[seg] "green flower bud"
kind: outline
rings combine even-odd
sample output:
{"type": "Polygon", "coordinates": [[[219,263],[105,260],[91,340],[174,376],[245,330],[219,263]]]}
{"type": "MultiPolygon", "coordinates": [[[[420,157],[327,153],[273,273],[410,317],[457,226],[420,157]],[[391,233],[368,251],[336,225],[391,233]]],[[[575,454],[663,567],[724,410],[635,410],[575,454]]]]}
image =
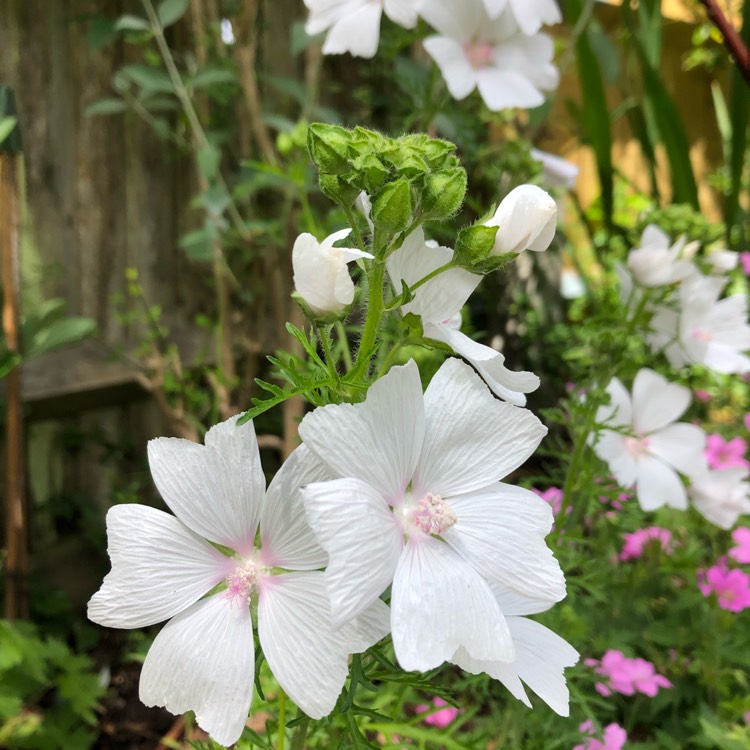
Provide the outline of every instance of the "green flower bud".
{"type": "Polygon", "coordinates": [[[458,235],[455,248],[454,262],[458,266],[474,272],[480,272],[478,268],[480,264],[487,260],[495,245],[495,237],[498,227],[489,227],[483,224],[475,224],[461,230],[458,235]]]}
{"type": "Polygon", "coordinates": [[[373,194],[381,186],[388,176],[389,172],[388,168],[374,154],[370,153],[362,157],[357,158],[352,165],[353,170],[357,173],[357,179],[353,180],[364,190],[369,194],[373,194]]]}
{"type": "Polygon", "coordinates": [[[408,180],[402,177],[395,181],[386,184],[372,199],[372,206],[371,217],[377,229],[392,234],[402,231],[408,227],[411,221],[413,213],[413,203],[410,184],[408,180]]]}
{"type": "Polygon", "coordinates": [[[428,139],[423,146],[423,156],[433,168],[440,169],[452,166],[458,161],[455,156],[456,146],[450,142],[438,139],[428,139]]]}
{"type": "Polygon", "coordinates": [[[308,128],[307,137],[307,146],[311,158],[321,173],[334,174],[343,174],[351,170],[348,158],[349,146],[351,139],[351,132],[340,126],[318,123],[314,123],[308,128]]]}
{"type": "Polygon", "coordinates": [[[467,175],[465,169],[458,167],[442,170],[428,176],[423,193],[423,215],[425,219],[441,221],[449,218],[457,213],[463,203],[467,188],[467,175]]]}
{"type": "Polygon", "coordinates": [[[351,207],[361,191],[361,188],[348,182],[337,175],[320,173],[319,178],[319,183],[321,191],[325,196],[342,207],[347,208],[351,207]]]}

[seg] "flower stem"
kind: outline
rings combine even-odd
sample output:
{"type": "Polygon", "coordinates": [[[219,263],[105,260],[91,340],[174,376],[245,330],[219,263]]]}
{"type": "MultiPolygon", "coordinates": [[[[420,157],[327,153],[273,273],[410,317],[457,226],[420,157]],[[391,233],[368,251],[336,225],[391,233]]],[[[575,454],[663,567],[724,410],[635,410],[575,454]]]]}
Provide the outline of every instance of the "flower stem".
{"type": "Polygon", "coordinates": [[[453,267],[453,260],[451,260],[434,270],[418,281],[409,287],[409,291],[413,292],[420,287],[438,275],[448,270],[453,267]]]}
{"type": "Polygon", "coordinates": [[[347,380],[354,383],[364,375],[365,380],[372,352],[377,339],[384,307],[383,289],[385,274],[385,264],[383,260],[375,259],[368,272],[369,290],[370,296],[366,320],[362,337],[353,368],[350,372],[347,380]]]}
{"type": "Polygon", "coordinates": [[[290,750],[304,750],[305,741],[310,722],[310,718],[300,711],[297,721],[297,725],[290,745],[290,750]]]}
{"type": "Polygon", "coordinates": [[[284,750],[285,738],[286,710],[286,695],[283,689],[279,688],[279,708],[278,719],[279,723],[278,734],[277,750],[284,750]]]}
{"type": "Polygon", "coordinates": [[[344,325],[341,321],[337,321],[335,325],[338,341],[340,348],[346,371],[352,370],[353,362],[349,343],[344,325]]]}

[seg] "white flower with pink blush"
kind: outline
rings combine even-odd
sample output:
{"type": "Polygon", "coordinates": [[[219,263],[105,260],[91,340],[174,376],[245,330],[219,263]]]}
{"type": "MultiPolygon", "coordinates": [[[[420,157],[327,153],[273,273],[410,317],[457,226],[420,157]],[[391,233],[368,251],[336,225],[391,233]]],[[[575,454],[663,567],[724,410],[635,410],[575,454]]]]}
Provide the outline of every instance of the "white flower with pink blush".
{"type": "Polygon", "coordinates": [[[510,616],[541,612],[566,595],[563,574],[544,540],[552,524],[551,508],[533,492],[499,482],[532,454],[547,430],[530,412],[496,400],[469,366],[452,357],[441,366],[423,395],[416,363],[394,368],[371,387],[364,403],[322,406],[306,416],[299,427],[304,443],[339,479],[307,485],[301,493],[311,525],[330,558],[326,578],[334,623],[344,623],[362,613],[391,585],[391,627],[395,654],[403,670],[429,671],[447,661],[488,672],[503,663],[535,690],[543,672],[549,683],[564,681],[561,667],[572,660],[571,649],[536,624],[512,626],[510,616]]]}
{"type": "MultiPolygon", "coordinates": [[[[516,372],[506,369],[504,356],[498,351],[475,341],[460,331],[461,309],[482,278],[461,268],[451,268],[430,280],[415,290],[414,299],[400,309],[403,314],[413,313],[421,317],[425,338],[443,342],[474,366],[495,394],[512,403],[523,406],[526,402],[525,393],[536,390],[540,382],[537,376],[529,372],[516,372]]],[[[403,281],[412,286],[433,271],[449,262],[453,256],[453,250],[425,241],[423,229],[420,227],[409,235],[400,248],[387,258],[388,273],[396,290],[401,291],[403,281]]]]}
{"type": "Polygon", "coordinates": [[[383,12],[395,23],[409,29],[414,28],[418,20],[417,8],[422,0],[303,0],[310,13],[305,27],[306,33],[312,36],[328,31],[322,50],[324,54],[340,54],[348,52],[354,56],[371,58],[376,54],[379,42],[381,20],[383,12]]]}
{"type": "Polygon", "coordinates": [[[512,107],[531,108],[541,105],[544,101],[543,91],[555,90],[559,81],[559,72],[553,64],[554,46],[552,39],[544,34],[525,35],[519,28],[508,7],[496,18],[490,19],[481,0],[431,0],[420,9],[421,14],[439,33],[424,40],[425,49],[438,65],[451,95],[461,101],[477,87],[487,107],[494,111],[512,107]]]}
{"type": "Polygon", "coordinates": [[[374,600],[359,618],[333,630],[322,571],[328,559],[307,525],[298,487],[330,477],[330,472],[302,446],[282,466],[267,491],[253,425],[237,426],[235,417],[208,430],[204,446],[183,439],[163,438],[150,441],[147,451],[154,482],[175,516],[145,505],[115,505],[106,516],[112,570],[88,605],[88,618],[106,627],[142,628],[171,618],[155,639],[145,659],[140,680],[140,698],[148,706],[160,705],[177,714],[193,710],[198,724],[223,746],[237,742],[245,726],[253,694],[255,651],[250,603],[257,603],[258,633],[263,653],[280,685],[309,717],[320,718],[331,712],[347,677],[349,653],[366,650],[388,632],[388,608],[374,600]],[[224,554],[214,545],[220,545],[232,554],[224,554]]]}
{"type": "Polygon", "coordinates": [[[525,35],[533,35],[544,25],[554,25],[563,20],[556,0],[484,0],[484,5],[489,16],[494,19],[509,7],[518,25],[525,35]]]}
{"type": "Polygon", "coordinates": [[[597,455],[606,463],[620,485],[624,487],[635,486],[637,498],[642,508],[650,511],[665,505],[681,509],[687,509],[687,493],[678,472],[690,477],[700,476],[708,470],[704,454],[706,439],[705,432],[696,425],[675,422],[689,407],[691,396],[689,389],[669,382],[659,374],[647,368],[642,368],[634,378],[632,398],[619,379],[614,378],[606,388],[612,403],[599,408],[596,415],[597,424],[603,426],[593,447],[597,455]]]}

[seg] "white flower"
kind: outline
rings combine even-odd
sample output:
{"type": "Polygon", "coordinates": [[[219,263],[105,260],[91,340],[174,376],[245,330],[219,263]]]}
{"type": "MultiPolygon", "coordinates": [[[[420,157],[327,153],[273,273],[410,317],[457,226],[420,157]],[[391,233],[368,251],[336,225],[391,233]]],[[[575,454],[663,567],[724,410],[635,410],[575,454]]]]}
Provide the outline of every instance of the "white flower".
{"type": "Polygon", "coordinates": [[[527,249],[537,252],[546,251],[554,237],[556,229],[557,207],[553,198],[541,188],[531,185],[521,185],[512,190],[502,201],[493,216],[485,225],[499,227],[492,254],[519,253],[527,249]]]}
{"type": "Polygon", "coordinates": [[[580,171],[579,167],[575,164],[561,157],[538,149],[532,148],[530,153],[533,158],[542,165],[542,175],[547,184],[553,187],[558,187],[568,189],[574,189],[580,171]]]}
{"type": "Polygon", "coordinates": [[[492,586],[531,603],[532,611],[541,612],[566,595],[562,572],[544,541],[553,521],[550,506],[530,491],[498,482],[530,456],[547,430],[529,411],[496,400],[469,366],[454,358],[443,363],[423,396],[416,363],[394,368],[371,387],[363,404],[325,406],[304,417],[299,431],[304,442],[340,479],[308,485],[301,492],[310,523],[330,558],[326,574],[333,619],[337,623],[358,615],[391,584],[391,626],[396,657],[404,670],[429,670],[462,654],[482,662],[513,662],[517,656],[512,635],[492,586]]]}
{"type": "Polygon", "coordinates": [[[431,0],[419,10],[427,21],[438,31],[438,35],[424,39],[424,47],[439,67],[451,94],[455,99],[462,100],[477,87],[488,108],[494,111],[513,107],[532,108],[544,103],[543,91],[553,90],[559,82],[559,74],[552,62],[554,47],[552,39],[542,33],[529,36],[522,34],[508,8],[498,18],[490,19],[480,0],[431,0]]]}
{"type": "Polygon", "coordinates": [[[642,508],[649,511],[665,505],[681,509],[687,509],[686,491],[677,471],[692,478],[708,471],[704,454],[706,436],[703,430],[695,425],[675,422],[688,408],[691,398],[689,389],[672,383],[650,369],[642,368],[634,378],[632,398],[618,378],[613,378],[607,388],[612,403],[599,408],[596,415],[596,423],[612,429],[602,429],[594,446],[596,454],[608,464],[610,470],[620,484],[625,487],[635,486],[638,500],[642,508]]]}
{"type": "Polygon", "coordinates": [[[708,472],[704,475],[694,479],[691,485],[688,489],[688,493],[696,509],[711,522],[723,529],[729,529],[733,527],[741,515],[750,513],[750,485],[747,468],[735,467],[708,472]]]}
{"type": "Polygon", "coordinates": [[[705,277],[696,272],[683,282],[679,290],[679,311],[664,306],[659,307],[651,321],[652,332],[647,336],[653,351],[663,350],[672,367],[679,368],[687,364],[700,363],[718,372],[730,374],[742,374],[750,372],[750,357],[742,353],[750,348],[750,327],[747,323],[747,297],[741,293],[723,299],[719,298],[727,282],[724,277],[705,277]]]}
{"type": "Polygon", "coordinates": [[[354,285],[349,274],[347,263],[364,258],[374,258],[371,254],[352,248],[334,248],[333,243],[345,238],[351,233],[351,229],[345,229],[334,233],[319,243],[314,236],[308,233],[301,234],[295,242],[292,255],[295,289],[314,313],[321,315],[329,313],[334,314],[340,313],[354,301],[354,285]]]}
{"type": "Polygon", "coordinates": [[[328,31],[323,48],[323,54],[339,54],[348,52],[355,56],[371,58],[375,55],[379,42],[380,24],[383,11],[394,22],[406,28],[413,28],[418,20],[417,7],[421,0],[303,0],[310,13],[305,29],[310,36],[328,31]]]}
{"type": "Polygon", "coordinates": [[[560,11],[555,0],[484,0],[485,7],[490,17],[495,18],[509,6],[511,11],[523,33],[529,35],[535,34],[544,25],[553,25],[559,23],[562,19],[560,11]]]}
{"type": "Polygon", "coordinates": [[[140,698],[147,706],[160,705],[177,714],[193,709],[198,723],[220,744],[229,745],[238,740],[245,726],[253,691],[255,653],[249,599],[257,596],[259,637],[264,655],[281,686],[308,715],[317,719],[332,711],[348,673],[348,653],[364,650],[388,633],[388,607],[377,601],[361,618],[334,632],[321,569],[328,559],[307,525],[299,496],[299,485],[327,478],[331,473],[303,447],[293,453],[266,490],[253,424],[238,427],[233,418],[208,430],[205,447],[183,439],[161,438],[148,443],[149,462],[156,486],[175,516],[141,505],[117,505],[108,512],[107,523],[112,569],[88,605],[89,618],[103,626],[125,628],[143,627],[172,618],[157,636],[146,657],[140,678],[140,698]],[[221,553],[210,542],[234,551],[232,557],[221,553]],[[221,584],[222,591],[203,597],[221,584]]]}
{"type": "Polygon", "coordinates": [[[694,267],[690,261],[698,247],[698,243],[687,244],[685,236],[672,245],[669,236],[655,225],[648,225],[642,234],[639,247],[630,251],[627,262],[629,268],[637,282],[644,286],[653,287],[671,284],[684,279],[694,271],[694,267]]]}
{"type": "Polygon", "coordinates": [[[734,251],[724,249],[722,250],[716,250],[707,256],[707,261],[711,266],[712,272],[718,274],[727,273],[737,268],[739,261],[739,254],[734,251]]]}
{"type": "MultiPolygon", "coordinates": [[[[498,351],[473,340],[460,331],[461,309],[482,278],[463,269],[453,268],[440,274],[417,289],[413,300],[401,308],[404,314],[413,313],[421,317],[425,337],[445,343],[475,367],[495,394],[516,405],[526,405],[525,394],[539,387],[539,378],[531,372],[512,372],[504,366],[504,356],[498,351]]],[[[394,287],[400,292],[402,280],[411,286],[452,259],[453,250],[425,242],[423,229],[419,227],[404,242],[402,246],[388,257],[387,268],[394,287]]]]}

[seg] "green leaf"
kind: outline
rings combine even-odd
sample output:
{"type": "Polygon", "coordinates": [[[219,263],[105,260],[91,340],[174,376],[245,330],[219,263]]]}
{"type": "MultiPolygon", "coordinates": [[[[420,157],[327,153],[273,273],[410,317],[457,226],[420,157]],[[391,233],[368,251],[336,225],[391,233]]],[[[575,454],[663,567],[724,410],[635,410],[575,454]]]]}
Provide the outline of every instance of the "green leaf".
{"type": "Polygon", "coordinates": [[[189,0],[164,0],[158,7],[157,14],[162,27],[167,27],[177,22],[185,13],[189,4],[189,0]]]}
{"type": "Polygon", "coordinates": [[[221,154],[218,149],[210,145],[199,150],[196,156],[199,169],[202,176],[209,182],[213,180],[218,171],[221,159],[221,154]]]}
{"type": "Polygon", "coordinates": [[[127,104],[121,99],[112,97],[99,100],[88,106],[85,111],[85,116],[90,117],[98,115],[106,115],[122,113],[128,109],[127,104]]]}
{"type": "Polygon", "coordinates": [[[0,143],[2,143],[10,134],[16,126],[17,122],[17,117],[3,117],[0,121],[0,143]]]}
{"type": "Polygon", "coordinates": [[[32,339],[29,347],[26,352],[26,356],[30,358],[63,347],[76,343],[93,334],[96,329],[96,324],[92,319],[84,317],[74,316],[58,320],[38,332],[32,339]]]}
{"type": "Polygon", "coordinates": [[[142,64],[123,65],[118,74],[132,81],[148,92],[167,92],[172,93],[174,88],[167,72],[162,69],[142,64]]]}
{"type": "Polygon", "coordinates": [[[186,86],[194,88],[205,88],[214,85],[233,83],[237,83],[237,75],[231,70],[219,68],[210,68],[199,72],[193,76],[186,79],[186,86]]]}
{"type": "Polygon", "coordinates": [[[141,17],[130,14],[124,14],[118,18],[114,25],[114,28],[119,31],[143,31],[150,30],[150,26],[147,20],[141,17]]]}

